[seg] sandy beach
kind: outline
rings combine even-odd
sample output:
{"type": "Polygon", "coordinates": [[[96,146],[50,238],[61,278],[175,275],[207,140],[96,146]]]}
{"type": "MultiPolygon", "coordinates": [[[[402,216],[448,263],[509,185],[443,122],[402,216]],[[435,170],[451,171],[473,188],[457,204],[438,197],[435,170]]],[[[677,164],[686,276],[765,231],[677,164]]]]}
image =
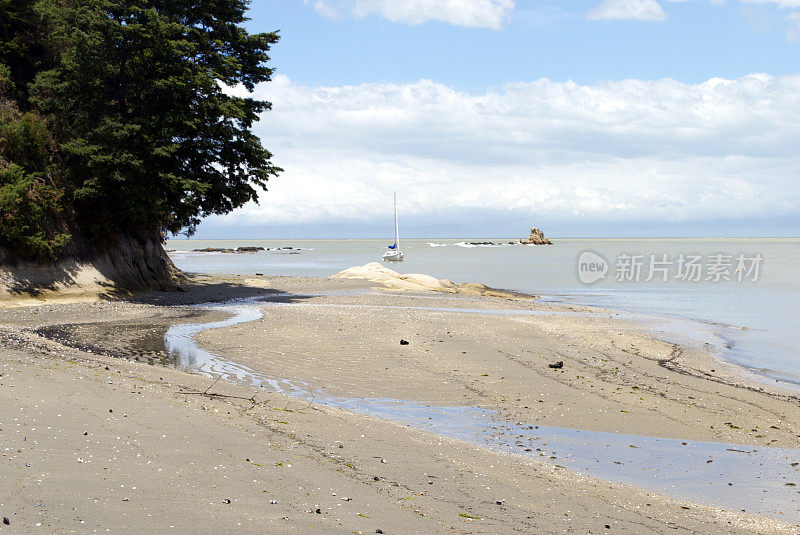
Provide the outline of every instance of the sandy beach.
{"type": "Polygon", "coordinates": [[[152,294],[120,300],[0,308],[0,474],[6,490],[0,497],[0,515],[8,519],[0,531],[95,532],[423,533],[797,533],[797,508],[768,515],[697,504],[560,466],[547,451],[516,456],[398,422],[350,411],[316,400],[175,369],[164,351],[164,334],[171,325],[211,322],[230,315],[189,305],[259,296],[260,319],[198,334],[198,346],[269,377],[290,379],[310,391],[344,399],[393,399],[445,407],[470,407],[488,410],[500,421],[639,436],[740,445],[744,453],[763,447],[797,449],[800,427],[797,395],[766,384],[712,357],[704,347],[681,346],[654,338],[648,327],[615,312],[542,302],[536,299],[465,287],[460,291],[432,292],[356,279],[192,275],[181,292],[152,294]]]}

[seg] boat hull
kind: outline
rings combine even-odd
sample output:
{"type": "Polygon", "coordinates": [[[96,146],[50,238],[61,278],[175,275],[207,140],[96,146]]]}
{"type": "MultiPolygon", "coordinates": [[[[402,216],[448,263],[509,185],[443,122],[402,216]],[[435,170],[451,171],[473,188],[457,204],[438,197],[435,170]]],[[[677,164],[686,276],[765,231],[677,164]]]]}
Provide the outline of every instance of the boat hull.
{"type": "Polygon", "coordinates": [[[403,253],[399,251],[388,251],[382,255],[382,261],[403,261],[403,253]]]}

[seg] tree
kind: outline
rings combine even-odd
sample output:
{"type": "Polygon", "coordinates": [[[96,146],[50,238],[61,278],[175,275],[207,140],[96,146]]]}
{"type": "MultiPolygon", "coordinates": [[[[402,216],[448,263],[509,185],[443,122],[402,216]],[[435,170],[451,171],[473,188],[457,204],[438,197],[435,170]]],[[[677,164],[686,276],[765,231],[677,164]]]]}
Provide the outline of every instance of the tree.
{"type": "MultiPolygon", "coordinates": [[[[0,66],[20,69],[20,50],[37,50],[17,77],[12,70],[8,79],[13,86],[5,95],[41,117],[54,146],[42,184],[52,188],[57,209],[52,221],[60,221],[75,236],[96,248],[109,247],[123,234],[145,240],[161,239],[164,232],[192,232],[202,217],[227,212],[257,198],[257,187],[265,188],[267,180],[281,170],[271,163],[271,155],[252,132],[252,125],[271,103],[232,95],[228,88],[241,85],[250,92],[257,83],[268,81],[273,71],[267,65],[269,47],[278,40],[278,33],[249,34],[243,27],[248,2],[241,0],[30,0],[9,20],[0,20],[5,35],[0,36],[0,66]],[[35,69],[35,76],[24,75],[25,69],[35,69]]],[[[13,247],[5,232],[0,240],[13,247]]]]}

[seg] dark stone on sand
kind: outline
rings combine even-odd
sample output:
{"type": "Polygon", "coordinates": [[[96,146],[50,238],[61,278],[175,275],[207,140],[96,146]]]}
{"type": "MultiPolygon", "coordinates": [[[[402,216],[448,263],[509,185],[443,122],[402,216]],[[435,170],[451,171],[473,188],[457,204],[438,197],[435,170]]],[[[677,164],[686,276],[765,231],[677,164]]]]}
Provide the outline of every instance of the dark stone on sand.
{"type": "Polygon", "coordinates": [[[564,362],[562,361],[558,361],[557,363],[549,364],[548,365],[549,368],[554,369],[560,369],[564,367],[564,362]]]}
{"type": "Polygon", "coordinates": [[[409,345],[409,342],[403,339],[400,340],[400,345],[409,345]]]}
{"type": "Polygon", "coordinates": [[[318,507],[315,511],[316,514],[322,514],[320,507],[319,509],[318,507]]]}
{"type": "Polygon", "coordinates": [[[226,504],[230,504],[231,502],[231,500],[229,499],[225,499],[222,501],[226,504]]]}
{"type": "Polygon", "coordinates": [[[10,525],[10,519],[7,517],[3,517],[3,524],[8,525],[10,525]]]}

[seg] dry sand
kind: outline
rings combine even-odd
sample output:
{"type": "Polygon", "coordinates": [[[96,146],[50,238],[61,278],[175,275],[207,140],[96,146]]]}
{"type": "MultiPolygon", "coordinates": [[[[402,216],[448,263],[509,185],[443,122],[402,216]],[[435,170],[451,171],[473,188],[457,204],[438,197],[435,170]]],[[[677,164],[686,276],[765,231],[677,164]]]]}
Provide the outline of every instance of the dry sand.
{"type": "Polygon", "coordinates": [[[385,421],[299,400],[265,390],[219,381],[210,392],[234,397],[200,395],[212,382],[207,378],[156,365],[164,358],[158,342],[169,324],[219,319],[218,311],[201,317],[185,304],[286,291],[305,296],[261,305],[263,319],[200,334],[199,345],[273,376],[303,380],[330,393],[347,396],[386,397],[497,409],[510,418],[558,426],[657,436],[796,448],[800,429],[796,397],[752,382],[704,353],[649,338],[637,325],[608,313],[566,307],[572,315],[493,315],[469,313],[470,309],[500,309],[549,312],[565,308],[524,299],[503,299],[457,294],[369,291],[375,283],[356,279],[196,276],[183,294],[153,294],[124,302],[53,304],[0,310],[0,510],[9,521],[0,531],[26,533],[38,528],[54,533],[113,532],[412,533],[796,533],[799,528],[773,519],[689,504],[635,488],[591,478],[537,460],[504,454],[385,421]],[[559,360],[566,364],[560,371],[546,365],[559,360]]]}

